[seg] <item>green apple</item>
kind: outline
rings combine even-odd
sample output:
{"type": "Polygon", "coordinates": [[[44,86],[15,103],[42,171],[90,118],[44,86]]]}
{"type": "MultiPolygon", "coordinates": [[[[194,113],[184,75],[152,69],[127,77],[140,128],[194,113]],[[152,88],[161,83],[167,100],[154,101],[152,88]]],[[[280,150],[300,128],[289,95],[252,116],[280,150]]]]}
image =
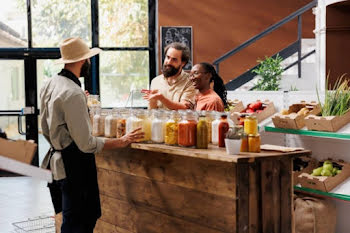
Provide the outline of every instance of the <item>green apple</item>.
{"type": "Polygon", "coordinates": [[[324,164],[332,164],[332,162],[328,160],[324,161],[324,164]]]}
{"type": "Polygon", "coordinates": [[[323,167],[318,167],[320,168],[313,169],[313,171],[311,175],[316,176],[320,176],[323,169],[323,167]]]}
{"type": "Polygon", "coordinates": [[[321,176],[329,176],[327,177],[331,176],[332,176],[332,175],[331,171],[327,169],[323,169],[321,173],[321,176]]]}
{"type": "Polygon", "coordinates": [[[332,172],[333,177],[334,176],[337,175],[337,171],[340,170],[336,167],[333,167],[332,172]]]}
{"type": "Polygon", "coordinates": [[[331,173],[333,169],[333,165],[328,163],[324,163],[323,166],[324,171],[325,169],[330,171],[331,173]]]}
{"type": "Polygon", "coordinates": [[[341,170],[337,170],[337,175],[341,173],[341,170]]]}

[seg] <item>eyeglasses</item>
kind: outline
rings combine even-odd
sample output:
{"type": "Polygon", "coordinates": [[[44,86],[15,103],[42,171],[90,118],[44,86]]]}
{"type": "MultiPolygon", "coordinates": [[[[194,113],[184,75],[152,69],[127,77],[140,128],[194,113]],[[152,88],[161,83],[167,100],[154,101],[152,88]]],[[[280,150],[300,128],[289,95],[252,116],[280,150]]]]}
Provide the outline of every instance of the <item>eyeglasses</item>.
{"type": "Polygon", "coordinates": [[[198,77],[200,74],[204,74],[209,72],[193,72],[195,73],[190,73],[189,76],[190,78],[194,77],[198,77]]]}

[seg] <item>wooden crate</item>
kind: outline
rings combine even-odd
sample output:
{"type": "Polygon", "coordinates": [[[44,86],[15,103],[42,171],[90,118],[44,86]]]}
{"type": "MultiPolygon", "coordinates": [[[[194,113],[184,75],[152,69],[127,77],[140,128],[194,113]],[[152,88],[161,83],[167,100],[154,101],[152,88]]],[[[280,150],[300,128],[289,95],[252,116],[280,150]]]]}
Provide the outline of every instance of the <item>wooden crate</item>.
{"type": "Polygon", "coordinates": [[[239,99],[235,99],[231,101],[234,103],[234,107],[229,111],[230,113],[237,112],[242,112],[240,111],[244,110],[244,106],[242,102],[243,101],[237,100],[239,99]]]}
{"type": "Polygon", "coordinates": [[[301,103],[294,104],[290,106],[288,110],[289,114],[287,115],[283,115],[280,113],[275,114],[272,118],[273,123],[275,127],[280,128],[296,129],[300,129],[304,127],[305,125],[305,117],[309,115],[318,115],[320,112],[320,105],[315,102],[310,102],[310,103],[303,101],[299,102],[301,103]],[[310,110],[308,114],[306,115],[298,115],[297,113],[300,109],[304,108],[306,107],[310,110]]]}
{"type": "MultiPolygon", "coordinates": [[[[276,111],[275,107],[272,101],[268,100],[261,101],[262,100],[256,100],[261,102],[266,105],[265,109],[262,112],[258,113],[247,113],[235,112],[231,113],[231,119],[236,123],[234,124],[239,124],[239,120],[242,114],[256,116],[258,122],[261,122],[274,114],[276,111]]],[[[244,111],[246,109],[245,107],[244,111]]]]}
{"type": "Polygon", "coordinates": [[[305,121],[307,129],[310,130],[322,131],[335,132],[337,131],[350,122],[350,111],[347,112],[347,113],[341,116],[325,116],[327,117],[320,116],[310,115],[305,118],[305,121]]]}

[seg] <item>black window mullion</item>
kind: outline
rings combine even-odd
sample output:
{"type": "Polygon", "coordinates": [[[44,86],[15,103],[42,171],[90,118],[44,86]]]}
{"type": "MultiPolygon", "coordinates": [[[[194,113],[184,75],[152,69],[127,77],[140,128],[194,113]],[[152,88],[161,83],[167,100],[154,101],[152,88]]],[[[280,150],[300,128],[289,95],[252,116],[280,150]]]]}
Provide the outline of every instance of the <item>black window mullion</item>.
{"type": "MultiPolygon", "coordinates": [[[[34,106],[36,112],[38,108],[37,101],[37,76],[36,59],[29,56],[24,59],[25,84],[25,106],[34,106]]],[[[38,145],[38,114],[28,115],[25,117],[26,123],[26,140],[34,140],[38,145]]],[[[32,164],[38,167],[39,163],[38,151],[37,151],[33,159],[32,164]]]]}
{"type": "Polygon", "coordinates": [[[156,75],[156,67],[157,62],[156,57],[156,43],[157,45],[156,36],[156,0],[148,0],[149,20],[149,27],[148,32],[149,30],[149,64],[149,83],[151,83],[151,81],[156,75]]]}
{"type": "Polygon", "coordinates": [[[27,17],[28,33],[28,48],[32,48],[32,26],[31,9],[31,0],[27,0],[26,3],[27,1],[27,17]]]}
{"type": "MultiPolygon", "coordinates": [[[[89,91],[90,93],[97,94],[99,95],[100,91],[99,78],[99,54],[91,59],[91,80],[84,80],[85,85],[85,89],[89,91]]],[[[91,27],[92,33],[92,47],[99,47],[99,27],[98,6],[98,0],[91,0],[91,21],[92,29],[91,27]]]]}

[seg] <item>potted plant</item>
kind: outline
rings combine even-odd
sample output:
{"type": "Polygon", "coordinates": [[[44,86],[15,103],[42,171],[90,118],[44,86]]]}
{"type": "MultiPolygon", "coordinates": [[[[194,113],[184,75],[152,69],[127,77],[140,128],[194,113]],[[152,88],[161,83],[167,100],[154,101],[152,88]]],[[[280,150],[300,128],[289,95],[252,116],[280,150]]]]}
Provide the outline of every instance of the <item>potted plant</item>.
{"type": "Polygon", "coordinates": [[[235,155],[239,154],[240,150],[243,132],[243,127],[239,125],[232,127],[231,126],[226,134],[225,142],[227,154],[234,155],[235,155]]]}
{"type": "Polygon", "coordinates": [[[279,87],[281,79],[281,74],[282,74],[284,70],[281,64],[283,60],[283,58],[277,54],[276,58],[270,57],[265,57],[265,60],[258,60],[259,64],[260,63],[258,67],[252,70],[252,72],[260,76],[260,77],[257,83],[253,88],[253,90],[272,91],[276,91],[280,90],[280,87],[279,87]]]}

